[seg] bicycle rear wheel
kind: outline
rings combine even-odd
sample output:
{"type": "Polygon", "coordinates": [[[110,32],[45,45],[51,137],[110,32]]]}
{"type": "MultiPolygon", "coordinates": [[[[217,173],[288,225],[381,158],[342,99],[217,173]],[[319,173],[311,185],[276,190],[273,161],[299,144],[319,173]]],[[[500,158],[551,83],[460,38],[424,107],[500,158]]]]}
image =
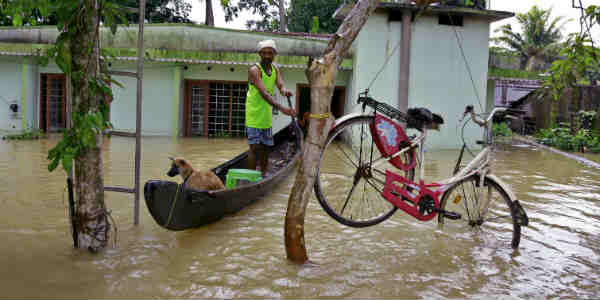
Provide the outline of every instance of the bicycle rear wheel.
{"type": "Polygon", "coordinates": [[[477,173],[456,183],[445,192],[440,202],[440,206],[442,210],[461,214],[461,219],[455,220],[444,217],[442,213],[438,215],[438,221],[441,227],[446,231],[453,231],[459,233],[467,231],[473,231],[483,235],[484,238],[488,238],[508,244],[510,243],[513,248],[517,248],[520,242],[521,226],[516,212],[512,210],[512,202],[507,193],[499,184],[489,178],[485,178],[482,189],[480,186],[480,177],[477,173]]]}
{"type": "MultiPolygon", "coordinates": [[[[414,180],[414,169],[407,171],[402,171],[387,162],[372,168],[370,162],[382,156],[382,155],[373,141],[369,125],[374,120],[374,116],[361,116],[347,120],[332,130],[327,139],[318,167],[314,188],[318,201],[327,214],[342,224],[353,227],[363,227],[375,225],[387,219],[398,209],[381,195],[385,184],[385,169],[391,169],[411,180],[414,180]]],[[[402,158],[406,161],[411,157],[407,152],[402,158]]]]}

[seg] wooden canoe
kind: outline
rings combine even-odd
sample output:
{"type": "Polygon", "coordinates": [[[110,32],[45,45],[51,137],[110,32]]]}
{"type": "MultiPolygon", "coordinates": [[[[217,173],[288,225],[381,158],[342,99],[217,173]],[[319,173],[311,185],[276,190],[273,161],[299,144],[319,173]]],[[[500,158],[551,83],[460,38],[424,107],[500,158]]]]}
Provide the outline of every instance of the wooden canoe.
{"type": "MultiPolygon", "coordinates": [[[[294,120],[285,128],[274,135],[275,146],[271,147],[269,158],[269,170],[265,179],[255,183],[249,182],[239,185],[235,188],[212,191],[190,189],[173,181],[153,180],[147,181],[144,187],[144,196],[147,208],[154,219],[159,225],[167,229],[177,231],[196,227],[216,221],[227,215],[237,212],[265,196],[289,175],[293,170],[301,154],[302,132],[294,120]]],[[[212,170],[225,182],[227,171],[231,168],[247,168],[248,153],[245,152],[212,170]]]]}

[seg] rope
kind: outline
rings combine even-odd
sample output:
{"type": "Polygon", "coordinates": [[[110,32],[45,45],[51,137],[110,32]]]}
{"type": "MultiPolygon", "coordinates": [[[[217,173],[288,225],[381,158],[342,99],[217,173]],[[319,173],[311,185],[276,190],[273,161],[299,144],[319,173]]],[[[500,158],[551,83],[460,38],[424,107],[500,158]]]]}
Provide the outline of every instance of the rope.
{"type": "Polygon", "coordinates": [[[326,112],[328,113],[314,114],[312,113],[308,115],[309,118],[318,119],[327,119],[331,117],[332,116],[331,112],[326,112]]]}
{"type": "Polygon", "coordinates": [[[169,225],[172,218],[173,213],[178,197],[181,187],[183,184],[179,185],[178,185],[174,200],[173,201],[169,215],[167,221],[164,225],[165,227],[169,225]]]}

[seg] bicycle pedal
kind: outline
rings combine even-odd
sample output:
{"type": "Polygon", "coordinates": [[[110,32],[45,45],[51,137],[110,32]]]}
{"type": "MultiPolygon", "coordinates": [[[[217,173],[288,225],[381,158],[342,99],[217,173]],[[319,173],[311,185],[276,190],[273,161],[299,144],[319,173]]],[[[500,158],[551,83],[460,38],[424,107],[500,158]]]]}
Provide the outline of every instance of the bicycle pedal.
{"type": "Polygon", "coordinates": [[[439,209],[436,209],[437,213],[441,214],[444,217],[453,220],[458,220],[462,218],[462,217],[459,213],[447,211],[439,209]]]}

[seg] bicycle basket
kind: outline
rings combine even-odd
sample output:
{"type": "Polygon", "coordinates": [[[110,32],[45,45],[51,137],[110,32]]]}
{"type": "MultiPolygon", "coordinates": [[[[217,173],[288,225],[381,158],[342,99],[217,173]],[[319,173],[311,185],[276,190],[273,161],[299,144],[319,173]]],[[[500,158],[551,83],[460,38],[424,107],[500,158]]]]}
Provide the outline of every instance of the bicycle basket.
{"type": "MultiPolygon", "coordinates": [[[[376,114],[374,121],[370,125],[371,134],[379,151],[384,157],[388,157],[392,155],[410,144],[410,140],[406,135],[402,127],[384,115],[376,114]]],[[[407,153],[409,157],[408,161],[402,161],[404,156],[400,155],[390,160],[391,164],[400,169],[406,171],[413,169],[416,165],[416,158],[414,150],[407,153]]]]}

